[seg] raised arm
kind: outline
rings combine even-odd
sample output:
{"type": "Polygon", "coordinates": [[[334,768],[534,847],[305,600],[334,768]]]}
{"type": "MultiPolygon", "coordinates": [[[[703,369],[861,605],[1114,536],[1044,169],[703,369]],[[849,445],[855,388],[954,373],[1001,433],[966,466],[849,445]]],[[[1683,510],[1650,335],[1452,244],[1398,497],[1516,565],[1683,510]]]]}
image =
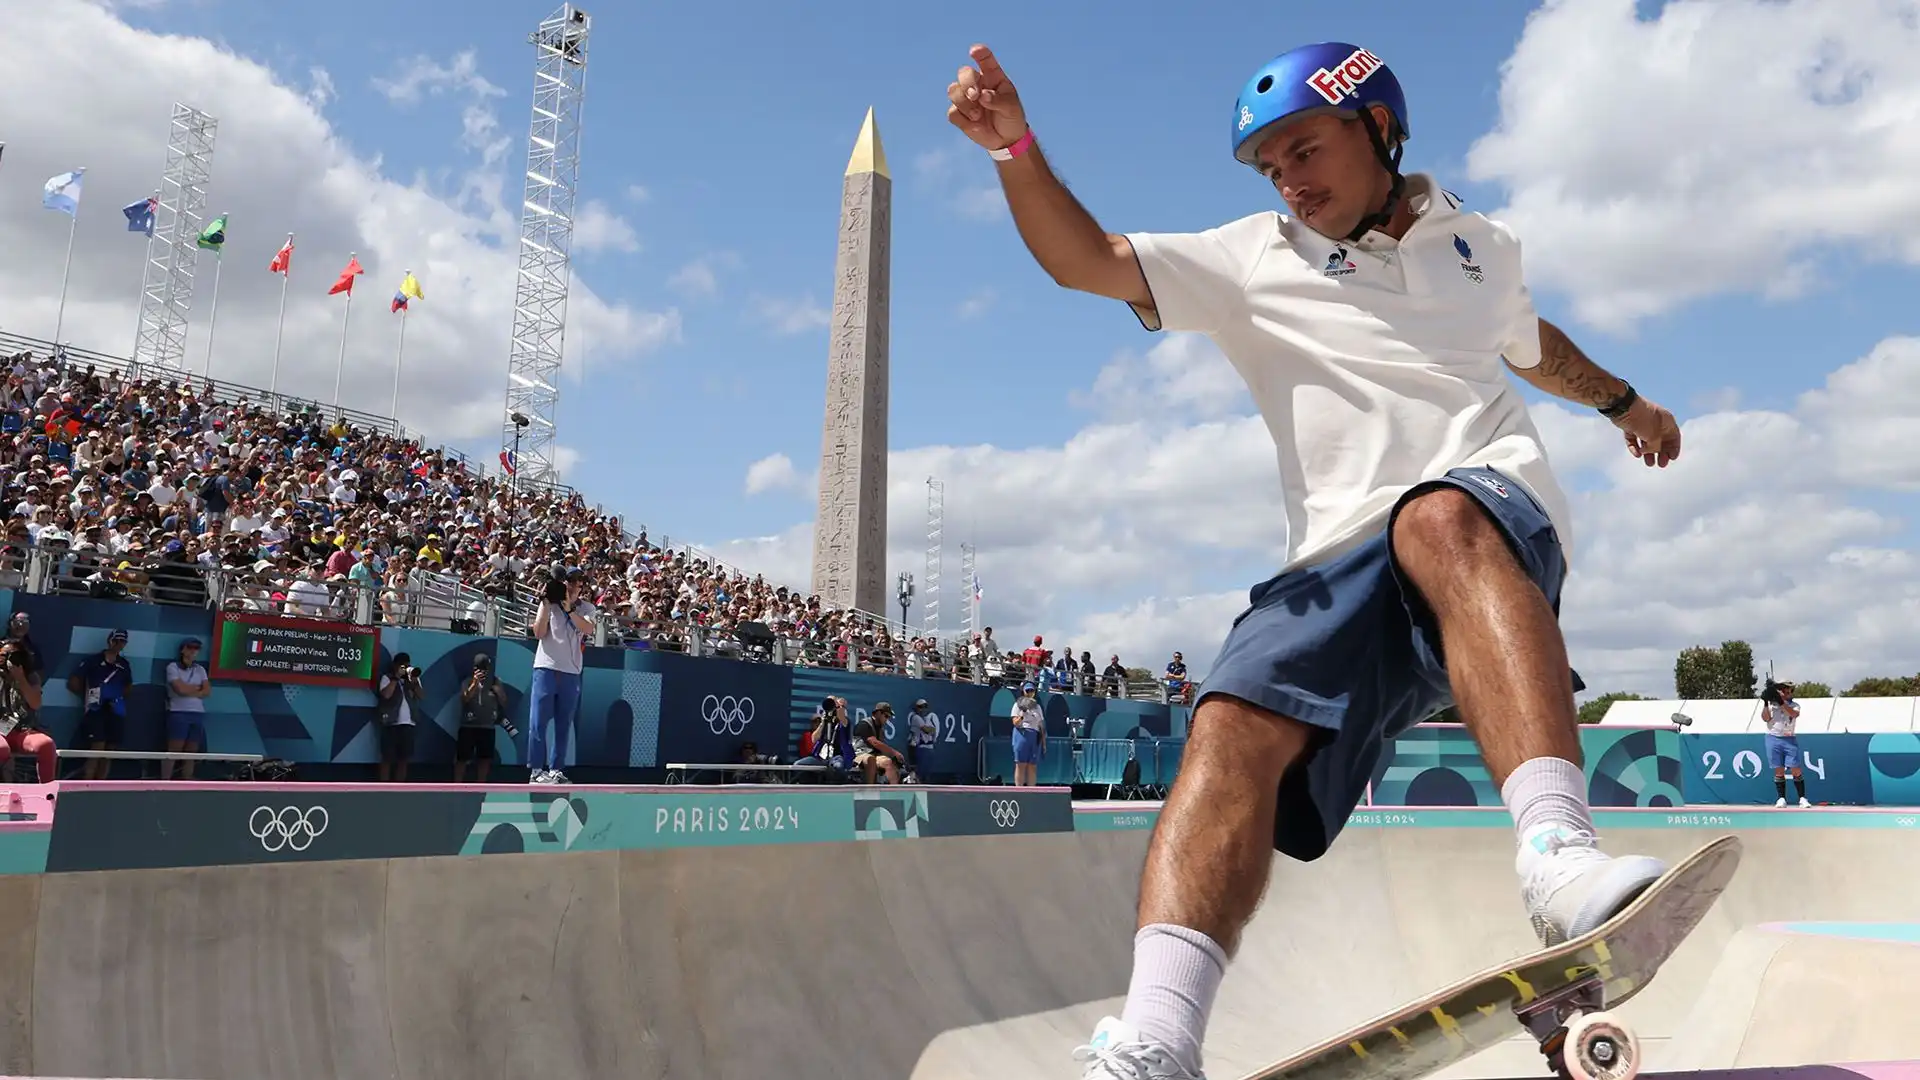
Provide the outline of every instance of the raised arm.
{"type": "Polygon", "coordinates": [[[982,44],[969,49],[974,65],[962,66],[948,89],[948,119],[977,144],[990,151],[1013,151],[995,162],[1011,214],[1024,243],[1041,267],[1061,286],[1146,307],[1151,306],[1152,294],[1127,238],[1106,231],[1054,175],[1031,135],[1018,93],[990,49],[982,44]]]}
{"type": "Polygon", "coordinates": [[[1671,412],[1637,393],[1625,380],[1613,375],[1588,357],[1561,329],[1543,317],[1538,319],[1542,358],[1538,365],[1530,368],[1507,365],[1517,376],[1547,394],[1601,411],[1624,434],[1628,451],[1650,466],[1664,467],[1679,457],[1682,439],[1678,424],[1671,412]]]}

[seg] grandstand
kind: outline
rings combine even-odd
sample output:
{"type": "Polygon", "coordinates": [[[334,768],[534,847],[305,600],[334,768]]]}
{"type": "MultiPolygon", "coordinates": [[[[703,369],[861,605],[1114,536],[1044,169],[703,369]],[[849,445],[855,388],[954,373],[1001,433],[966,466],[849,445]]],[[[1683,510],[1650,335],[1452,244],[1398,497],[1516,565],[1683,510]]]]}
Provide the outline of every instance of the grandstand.
{"type": "MultiPolygon", "coordinates": [[[[765,581],[692,547],[651,538],[564,485],[526,483],[403,428],[396,420],[224,381],[142,370],[127,360],[0,331],[0,355],[9,369],[0,454],[8,478],[8,542],[0,551],[0,586],[47,593],[262,612],[505,637],[527,637],[546,567],[558,562],[586,569],[601,618],[594,643],[981,683],[1014,682],[1032,674],[1015,651],[989,657],[979,635],[942,641],[878,613],[832,609],[816,597],[765,581]]],[[[1078,666],[1050,680],[1052,690],[1166,701],[1166,684],[1137,674],[1114,677],[1078,666]]]]}

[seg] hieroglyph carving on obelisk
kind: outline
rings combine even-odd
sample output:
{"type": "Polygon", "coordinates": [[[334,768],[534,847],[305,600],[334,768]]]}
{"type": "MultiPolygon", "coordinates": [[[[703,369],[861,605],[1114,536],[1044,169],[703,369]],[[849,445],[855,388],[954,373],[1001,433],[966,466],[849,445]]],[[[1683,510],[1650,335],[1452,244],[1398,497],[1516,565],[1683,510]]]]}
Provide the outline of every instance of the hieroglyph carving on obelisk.
{"type": "Polygon", "coordinates": [[[826,403],[821,452],[819,500],[814,539],[812,589],[829,605],[883,614],[888,611],[886,568],[887,470],[889,381],[890,178],[871,108],[865,118],[844,178],[829,349],[826,403]]]}

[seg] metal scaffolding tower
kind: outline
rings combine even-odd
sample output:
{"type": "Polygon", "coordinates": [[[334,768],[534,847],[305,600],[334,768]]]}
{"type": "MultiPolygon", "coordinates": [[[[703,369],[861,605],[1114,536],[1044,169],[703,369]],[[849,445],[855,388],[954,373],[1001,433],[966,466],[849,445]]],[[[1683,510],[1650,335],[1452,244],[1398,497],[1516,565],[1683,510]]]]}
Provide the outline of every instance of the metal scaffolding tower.
{"type": "Polygon", "coordinates": [[[590,20],[586,13],[567,3],[541,22],[529,39],[535,48],[534,85],[505,407],[502,428],[502,450],[517,443],[516,483],[542,485],[558,482],[554,448],[570,271],[570,258],[590,20]]]}
{"type": "Polygon", "coordinates": [[[141,306],[132,357],[134,365],[150,365],[173,371],[185,371],[184,353],[199,235],[202,229],[218,121],[205,112],[175,102],[171,116],[167,154],[143,275],[141,306]]]}
{"type": "Polygon", "coordinates": [[[978,632],[979,614],[975,547],[970,543],[962,542],[961,547],[962,572],[967,591],[965,626],[967,640],[971,641],[974,634],[978,632]]]}
{"type": "Polygon", "coordinates": [[[927,513],[927,538],[926,563],[923,580],[923,628],[928,635],[938,636],[940,624],[940,591],[943,550],[942,532],[943,520],[944,482],[929,476],[927,483],[928,492],[927,513]]]}

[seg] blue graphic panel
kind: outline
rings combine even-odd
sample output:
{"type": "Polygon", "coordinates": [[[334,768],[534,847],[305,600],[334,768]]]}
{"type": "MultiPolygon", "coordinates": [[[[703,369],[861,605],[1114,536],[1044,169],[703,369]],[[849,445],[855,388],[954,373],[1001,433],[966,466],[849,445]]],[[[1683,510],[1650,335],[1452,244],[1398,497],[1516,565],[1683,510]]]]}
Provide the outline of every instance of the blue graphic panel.
{"type": "MultiPolygon", "coordinates": [[[[1757,734],[1680,735],[1684,793],[1689,804],[1753,805],[1773,803],[1777,797],[1772,771],[1767,763],[1764,736],[1757,734]]],[[[1835,734],[1811,734],[1798,737],[1810,800],[1841,805],[1876,805],[1875,781],[1869,767],[1869,742],[1878,736],[1835,734]]],[[[1889,778],[1888,795],[1898,795],[1899,782],[1889,778]]],[[[1902,805],[1898,798],[1878,802],[1882,805],[1902,805]]]]}

